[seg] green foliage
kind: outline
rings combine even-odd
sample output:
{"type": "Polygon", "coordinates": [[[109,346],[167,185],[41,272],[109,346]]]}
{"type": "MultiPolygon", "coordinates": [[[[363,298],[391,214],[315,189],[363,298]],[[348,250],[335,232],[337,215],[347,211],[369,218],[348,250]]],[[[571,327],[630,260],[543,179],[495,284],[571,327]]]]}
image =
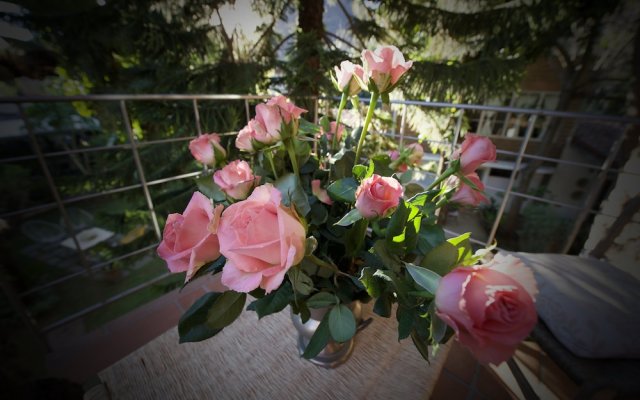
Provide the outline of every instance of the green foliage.
{"type": "Polygon", "coordinates": [[[201,341],[211,337],[219,333],[222,329],[230,324],[239,316],[243,309],[246,298],[246,294],[232,291],[227,291],[223,293],[210,292],[204,295],[193,304],[181,318],[178,324],[178,330],[180,337],[180,343],[201,341]]]}

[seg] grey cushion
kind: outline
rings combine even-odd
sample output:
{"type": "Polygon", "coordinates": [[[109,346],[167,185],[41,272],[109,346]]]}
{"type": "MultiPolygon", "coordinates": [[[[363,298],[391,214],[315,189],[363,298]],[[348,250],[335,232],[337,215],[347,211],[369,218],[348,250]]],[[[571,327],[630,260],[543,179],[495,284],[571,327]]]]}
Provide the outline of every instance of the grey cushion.
{"type": "Polygon", "coordinates": [[[589,358],[640,358],[640,282],[627,273],[605,262],[575,256],[555,254],[514,253],[527,265],[532,268],[540,291],[535,304],[539,315],[559,342],[577,356],[589,358]]]}

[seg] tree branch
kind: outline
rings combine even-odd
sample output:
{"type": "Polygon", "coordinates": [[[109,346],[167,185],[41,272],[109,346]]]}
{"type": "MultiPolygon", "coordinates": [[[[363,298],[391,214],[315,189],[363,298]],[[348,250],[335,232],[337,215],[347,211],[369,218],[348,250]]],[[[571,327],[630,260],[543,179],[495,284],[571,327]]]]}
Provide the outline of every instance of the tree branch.
{"type": "Polygon", "coordinates": [[[343,14],[344,14],[348,21],[351,31],[358,40],[360,43],[362,49],[366,48],[365,42],[364,41],[361,37],[356,31],[354,27],[354,21],[353,19],[344,6],[341,0],[337,0],[337,3],[343,14]]]}

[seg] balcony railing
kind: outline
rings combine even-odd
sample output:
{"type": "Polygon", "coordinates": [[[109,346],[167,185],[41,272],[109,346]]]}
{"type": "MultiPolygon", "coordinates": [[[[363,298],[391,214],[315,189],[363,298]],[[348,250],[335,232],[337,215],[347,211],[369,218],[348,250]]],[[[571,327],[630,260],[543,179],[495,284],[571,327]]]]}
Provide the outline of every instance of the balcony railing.
{"type": "MultiPolygon", "coordinates": [[[[53,201],[25,208],[5,211],[0,218],[9,219],[57,210],[68,236],[74,243],[83,268],[24,290],[17,295],[21,298],[44,292],[73,279],[100,271],[119,261],[126,260],[154,249],[158,243],[149,244],[107,260],[91,263],[81,246],[69,212],[69,205],[141,189],[156,240],[161,240],[161,229],[150,188],[170,182],[196,178],[206,171],[200,170],[149,180],[139,152],[143,147],[191,140],[196,135],[152,140],[137,140],[129,113],[129,105],[134,102],[147,101],[191,101],[194,133],[203,134],[199,105],[205,102],[243,102],[246,119],[250,119],[251,103],[268,98],[268,96],[236,95],[215,95],[156,94],[150,95],[99,95],[10,97],[0,98],[0,105],[13,107],[23,123],[23,134],[28,137],[32,152],[27,155],[11,156],[0,159],[0,165],[28,161],[38,163],[53,201]],[[124,143],[47,152],[41,146],[38,135],[27,114],[27,106],[37,103],[48,103],[99,102],[115,103],[119,106],[120,119],[128,140],[124,143]],[[50,160],[57,157],[79,155],[114,150],[130,150],[138,182],[98,192],[66,197],[62,196],[50,166],[50,160]]],[[[619,172],[612,167],[627,131],[640,123],[639,118],[609,116],[538,109],[416,101],[391,101],[394,124],[386,134],[401,143],[419,139],[409,132],[407,110],[412,107],[455,110],[451,132],[451,141],[426,140],[434,144],[441,144],[453,151],[461,134],[465,114],[483,112],[501,113],[527,116],[528,120],[524,136],[520,137],[517,151],[499,149],[498,154],[513,160],[494,164],[488,167],[505,171],[508,176],[505,187],[486,185],[487,191],[502,197],[495,213],[495,219],[484,240],[473,240],[480,245],[490,244],[494,241],[510,199],[516,197],[560,207],[574,214],[574,222],[562,247],[562,252],[567,253],[574,243],[581,229],[590,216],[603,214],[597,208],[604,187],[611,174],[619,172]],[[538,118],[552,118],[613,124],[623,132],[614,142],[604,160],[598,164],[526,153],[527,146],[531,142],[538,118]],[[594,171],[597,175],[582,203],[560,201],[514,190],[519,174],[526,162],[541,161],[557,168],[576,167],[594,171]]],[[[170,275],[163,273],[58,319],[39,326],[40,331],[48,332],[150,286],[170,275]]],[[[312,119],[317,122],[321,102],[329,107],[335,103],[335,99],[311,99],[315,105],[312,119]]],[[[442,164],[442,153],[425,156],[442,164]]],[[[447,231],[451,235],[463,232],[447,231]]]]}

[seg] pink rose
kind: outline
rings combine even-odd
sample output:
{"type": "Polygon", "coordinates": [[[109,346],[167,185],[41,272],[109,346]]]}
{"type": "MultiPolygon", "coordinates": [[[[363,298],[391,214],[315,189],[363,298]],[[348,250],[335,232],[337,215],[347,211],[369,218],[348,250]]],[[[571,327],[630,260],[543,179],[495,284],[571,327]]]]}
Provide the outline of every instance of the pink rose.
{"type": "MultiPolygon", "coordinates": [[[[331,142],[333,139],[333,135],[336,134],[336,121],[331,121],[330,124],[330,131],[325,133],[326,136],[328,141],[331,142]]],[[[339,128],[337,130],[337,142],[340,142],[341,139],[344,131],[344,126],[341,124],[339,128]]]]}
{"type": "Polygon", "coordinates": [[[209,134],[203,134],[190,141],[189,146],[191,153],[195,159],[203,164],[210,166],[215,166],[217,162],[224,160],[226,156],[226,151],[220,144],[220,139],[218,135],[214,133],[209,134]]]}
{"type": "Polygon", "coordinates": [[[398,159],[401,157],[401,153],[397,150],[391,150],[388,154],[391,160],[394,161],[398,160],[400,161],[390,163],[390,167],[396,171],[401,172],[406,172],[408,169],[408,165],[400,160],[398,159]]]}
{"type": "Polygon", "coordinates": [[[242,151],[253,152],[255,151],[252,141],[254,137],[254,132],[251,126],[251,121],[255,121],[252,119],[249,124],[239,131],[235,141],[236,148],[242,151]]]}
{"type": "Polygon", "coordinates": [[[227,259],[222,274],[222,284],[238,292],[249,292],[260,287],[268,293],[280,286],[289,268],[301,262],[304,256],[306,234],[305,229],[293,210],[282,205],[280,192],[269,183],[256,188],[247,199],[231,205],[222,214],[217,232],[220,245],[220,251],[227,259]]]}
{"type": "Polygon", "coordinates": [[[356,201],[355,205],[362,216],[369,219],[379,217],[385,217],[392,213],[398,205],[400,197],[403,195],[403,188],[401,184],[393,178],[381,176],[374,174],[372,176],[362,181],[356,192],[356,201]]]}
{"type": "Polygon", "coordinates": [[[409,145],[408,144],[407,148],[410,152],[408,156],[408,160],[409,164],[414,165],[418,164],[421,162],[424,155],[424,150],[421,144],[419,143],[413,143],[409,145]]]}
{"type": "Polygon", "coordinates": [[[363,82],[366,86],[372,81],[379,92],[384,93],[390,91],[404,73],[412,66],[413,62],[409,61],[405,62],[403,54],[394,46],[383,46],[374,51],[368,50],[364,50],[361,57],[364,69],[364,77],[363,82]]]}
{"type": "Polygon", "coordinates": [[[531,271],[527,268],[516,257],[496,255],[493,261],[486,265],[470,267],[458,267],[442,278],[436,293],[437,314],[455,331],[458,339],[463,345],[467,346],[479,361],[498,365],[513,355],[518,344],[527,337],[537,322],[537,316],[534,303],[537,292],[535,280],[531,271]]]}
{"type": "Polygon", "coordinates": [[[253,186],[259,182],[260,177],[254,177],[253,173],[249,164],[243,160],[234,160],[220,170],[216,171],[213,176],[214,181],[226,195],[236,200],[241,200],[246,198],[253,187],[253,186]]]}
{"type": "Polygon", "coordinates": [[[462,173],[466,175],[475,171],[477,167],[486,162],[496,161],[496,146],[486,137],[476,135],[471,133],[467,133],[460,149],[456,150],[452,155],[451,159],[459,159],[462,173]]]}
{"type": "Polygon", "coordinates": [[[280,131],[283,120],[279,107],[265,104],[260,104],[256,106],[256,118],[248,123],[253,131],[254,139],[265,144],[273,144],[281,139],[280,131]]]}
{"type": "Polygon", "coordinates": [[[459,185],[457,190],[451,198],[450,201],[465,205],[476,206],[484,202],[489,202],[487,198],[483,195],[484,185],[477,174],[476,172],[466,175],[465,177],[475,184],[479,190],[475,190],[455,176],[450,179],[447,184],[453,187],[459,185]]]}
{"type": "Polygon", "coordinates": [[[332,199],[329,196],[326,190],[321,188],[321,182],[319,179],[311,180],[311,184],[312,190],[313,195],[317,197],[319,201],[328,205],[332,205],[333,203],[332,199]]]}
{"type": "Polygon", "coordinates": [[[289,99],[282,95],[278,95],[270,99],[266,104],[269,106],[276,106],[280,109],[280,113],[285,123],[289,123],[293,119],[298,119],[303,113],[308,111],[296,106],[289,99]]]}
{"type": "Polygon", "coordinates": [[[334,67],[335,77],[337,89],[341,92],[347,91],[348,96],[353,96],[357,94],[361,91],[360,85],[354,76],[362,80],[364,76],[364,70],[362,66],[354,64],[349,61],[342,61],[340,67],[336,66],[334,67]]]}
{"type": "Polygon", "coordinates": [[[217,259],[220,255],[218,239],[215,232],[223,208],[222,204],[214,209],[209,199],[199,192],[195,192],[192,197],[183,214],[174,213],[168,216],[163,233],[163,238],[157,250],[158,256],[165,260],[170,271],[174,273],[187,271],[185,282],[190,280],[200,267],[206,263],[217,259]]]}

